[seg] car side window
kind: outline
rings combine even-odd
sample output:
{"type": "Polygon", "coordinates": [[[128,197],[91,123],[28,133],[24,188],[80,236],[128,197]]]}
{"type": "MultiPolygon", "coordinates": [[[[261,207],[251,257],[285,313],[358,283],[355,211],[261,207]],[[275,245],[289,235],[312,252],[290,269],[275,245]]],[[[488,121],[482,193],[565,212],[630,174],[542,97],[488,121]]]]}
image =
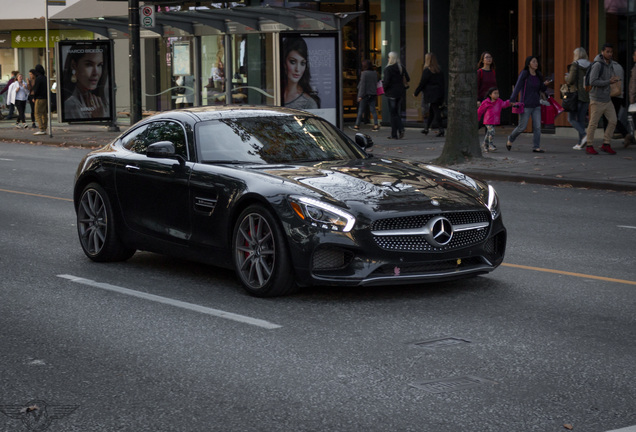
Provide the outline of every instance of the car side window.
{"type": "Polygon", "coordinates": [[[123,137],[122,141],[123,147],[127,149],[136,153],[145,154],[148,145],[145,140],[145,134],[147,130],[148,126],[146,125],[136,129],[130,133],[123,137]]]}
{"type": "Polygon", "coordinates": [[[171,141],[175,146],[176,154],[180,155],[187,159],[187,142],[184,128],[179,123],[171,121],[165,121],[161,120],[150,123],[132,132],[123,139],[123,147],[136,153],[145,154],[148,146],[159,141],[171,141]]]}

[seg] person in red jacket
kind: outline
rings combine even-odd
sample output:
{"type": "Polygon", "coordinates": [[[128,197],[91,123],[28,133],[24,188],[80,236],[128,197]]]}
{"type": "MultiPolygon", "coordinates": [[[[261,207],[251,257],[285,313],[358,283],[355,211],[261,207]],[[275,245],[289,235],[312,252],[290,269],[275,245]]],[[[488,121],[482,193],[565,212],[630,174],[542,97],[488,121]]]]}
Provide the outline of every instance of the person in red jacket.
{"type": "Polygon", "coordinates": [[[485,139],[484,138],[483,148],[484,152],[494,151],[498,150],[493,143],[495,134],[495,126],[500,124],[500,117],[502,109],[512,106],[509,100],[504,101],[499,98],[499,91],[497,87],[491,87],[488,91],[486,97],[479,106],[478,111],[478,117],[480,120],[484,116],[483,123],[486,128],[485,139]]]}

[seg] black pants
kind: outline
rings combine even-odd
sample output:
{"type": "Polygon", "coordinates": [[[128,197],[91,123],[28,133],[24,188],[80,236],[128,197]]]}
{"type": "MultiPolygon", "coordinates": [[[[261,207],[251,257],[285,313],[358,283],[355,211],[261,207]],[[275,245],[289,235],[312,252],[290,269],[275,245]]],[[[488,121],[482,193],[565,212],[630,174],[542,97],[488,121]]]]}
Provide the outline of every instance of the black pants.
{"type": "Polygon", "coordinates": [[[26,124],[25,117],[26,100],[17,100],[16,98],[15,104],[17,108],[18,112],[17,123],[21,122],[26,124]]]}
{"type": "Polygon", "coordinates": [[[427,130],[435,123],[439,130],[442,131],[443,127],[441,113],[441,108],[442,102],[440,101],[430,103],[429,114],[427,122],[427,130]]]}
{"type": "Polygon", "coordinates": [[[28,101],[30,106],[31,112],[31,121],[34,126],[36,122],[35,119],[35,110],[34,101],[32,97],[29,97],[28,101]]]}

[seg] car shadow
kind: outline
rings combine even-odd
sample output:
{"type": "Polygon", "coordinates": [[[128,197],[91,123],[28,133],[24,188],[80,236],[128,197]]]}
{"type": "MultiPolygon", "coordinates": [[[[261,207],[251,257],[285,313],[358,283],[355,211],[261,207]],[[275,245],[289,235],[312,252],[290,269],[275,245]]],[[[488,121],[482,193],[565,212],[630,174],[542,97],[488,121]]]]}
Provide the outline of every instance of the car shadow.
{"type": "MultiPolygon", "coordinates": [[[[366,302],[385,301],[389,299],[421,299],[441,297],[446,298],[455,298],[482,293],[490,295],[507,287],[504,283],[488,274],[464,279],[441,282],[398,285],[360,286],[321,286],[301,287],[296,293],[283,297],[277,297],[272,300],[280,302],[308,301],[313,302],[366,302]]],[[[250,297],[242,288],[234,270],[149,252],[138,252],[124,264],[127,269],[132,269],[138,272],[135,277],[142,278],[148,282],[164,283],[168,278],[174,278],[181,291],[185,290],[195,294],[205,295],[215,289],[231,292],[250,297]]],[[[112,263],[111,266],[120,266],[124,263],[112,263]]]]}

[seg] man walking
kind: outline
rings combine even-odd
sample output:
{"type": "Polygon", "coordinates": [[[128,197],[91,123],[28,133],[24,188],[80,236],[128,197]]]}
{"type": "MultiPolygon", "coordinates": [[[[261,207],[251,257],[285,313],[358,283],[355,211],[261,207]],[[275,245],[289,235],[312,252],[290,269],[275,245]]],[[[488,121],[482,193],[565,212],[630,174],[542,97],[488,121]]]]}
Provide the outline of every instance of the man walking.
{"type": "Polygon", "coordinates": [[[610,96],[610,85],[619,81],[621,78],[616,76],[612,76],[613,50],[613,46],[607,43],[603,45],[601,53],[594,59],[589,76],[589,83],[592,87],[589,93],[590,99],[590,118],[587,130],[587,141],[586,154],[597,155],[598,153],[593,146],[594,135],[600,119],[604,114],[607,119],[608,124],[604,134],[603,143],[600,150],[609,154],[616,154],[610,144],[617,122],[617,117],[615,109],[610,96]]]}
{"type": "Polygon", "coordinates": [[[35,100],[35,117],[40,131],[34,133],[34,135],[45,135],[48,121],[48,104],[47,100],[48,82],[43,65],[39,64],[35,66],[35,83],[33,89],[33,96],[35,100]]]}

